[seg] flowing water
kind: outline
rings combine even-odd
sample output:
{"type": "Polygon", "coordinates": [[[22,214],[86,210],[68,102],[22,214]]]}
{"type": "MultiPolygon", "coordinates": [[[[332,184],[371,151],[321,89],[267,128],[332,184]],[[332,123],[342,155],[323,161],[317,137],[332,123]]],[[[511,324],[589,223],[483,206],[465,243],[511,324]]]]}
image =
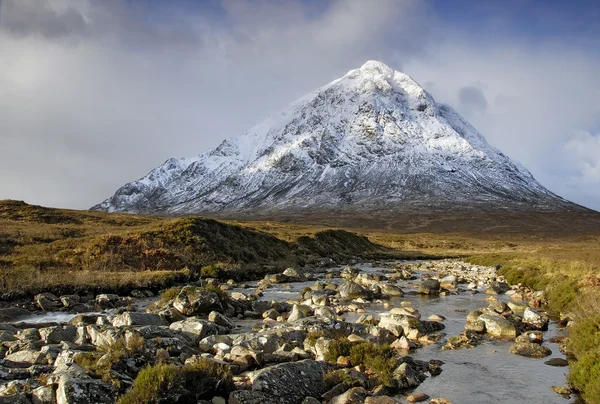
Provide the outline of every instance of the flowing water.
{"type": "MultiPolygon", "coordinates": [[[[544,345],[550,348],[554,354],[546,358],[536,359],[523,357],[509,353],[509,349],[513,342],[506,340],[485,340],[476,348],[445,351],[441,350],[445,340],[416,350],[410,354],[413,358],[425,361],[435,359],[444,361],[443,372],[438,376],[429,378],[413,391],[422,392],[432,397],[443,397],[457,404],[506,403],[527,403],[562,404],[575,401],[575,397],[566,399],[550,390],[550,385],[565,385],[565,378],[568,368],[547,366],[544,361],[556,357],[564,358],[557,345],[547,341],[553,337],[566,335],[566,331],[559,329],[555,322],[551,322],[548,331],[544,333],[544,345]]],[[[423,320],[433,313],[446,317],[444,333],[449,337],[463,331],[468,311],[475,310],[488,305],[485,294],[468,292],[460,295],[430,297],[407,293],[404,297],[389,300],[390,307],[384,308],[383,304],[373,304],[365,307],[366,312],[376,316],[388,311],[393,307],[400,307],[400,302],[408,301],[421,313],[423,320]]],[[[285,285],[273,285],[264,291],[261,300],[298,301],[302,290],[315,283],[312,281],[292,283],[285,285]]],[[[76,314],[60,312],[50,312],[19,319],[18,322],[34,323],[67,322],[76,314]]],[[[250,331],[253,325],[262,325],[262,320],[236,320],[237,332],[250,331]]],[[[369,265],[358,265],[363,272],[376,273],[383,273],[388,269],[369,265]]],[[[407,282],[399,281],[398,285],[406,292],[420,281],[416,280],[407,282]]],[[[257,282],[247,282],[248,288],[234,290],[245,293],[253,292],[257,282]]],[[[356,321],[361,314],[348,312],[345,316],[346,321],[356,321]]],[[[137,304],[142,308],[157,298],[140,300],[137,304]]],[[[325,280],[339,284],[344,280],[338,278],[325,280]]],[[[508,301],[508,296],[495,296],[500,300],[508,301]]]]}
{"type": "MultiPolygon", "coordinates": [[[[455,350],[440,350],[446,340],[416,350],[410,353],[413,358],[425,361],[432,359],[441,360],[446,364],[442,365],[443,372],[439,376],[430,377],[414,390],[415,393],[422,392],[432,397],[443,397],[457,404],[506,403],[529,403],[560,404],[574,402],[575,398],[566,399],[549,389],[553,385],[565,385],[565,378],[568,368],[562,367],[553,367],[543,363],[549,359],[557,357],[566,358],[559,350],[558,344],[547,342],[553,337],[566,335],[566,331],[558,328],[557,323],[551,321],[548,332],[544,332],[544,345],[552,350],[552,356],[539,359],[524,357],[510,353],[509,349],[513,342],[508,340],[485,340],[475,348],[455,350]]],[[[488,305],[485,299],[489,296],[481,293],[429,297],[427,296],[407,294],[403,297],[390,300],[388,308],[384,308],[383,304],[375,304],[365,307],[365,311],[376,316],[389,311],[393,307],[400,307],[400,302],[409,301],[421,314],[423,320],[433,313],[446,317],[444,333],[448,336],[456,335],[463,331],[468,312],[488,305]]],[[[306,282],[292,283],[288,286],[274,285],[263,291],[262,300],[299,300],[301,291],[315,282],[306,282]]],[[[358,265],[363,272],[376,273],[384,273],[386,268],[358,265]]],[[[414,285],[418,284],[419,280],[398,283],[406,292],[414,285]]],[[[344,316],[346,321],[355,322],[361,314],[357,313],[348,313],[344,316]]],[[[505,302],[509,300],[508,296],[500,295],[495,297],[505,302]]],[[[335,278],[326,282],[342,283],[343,279],[335,278]]],[[[243,293],[245,289],[235,289],[243,293]]],[[[255,286],[255,282],[248,285],[255,286]]]]}

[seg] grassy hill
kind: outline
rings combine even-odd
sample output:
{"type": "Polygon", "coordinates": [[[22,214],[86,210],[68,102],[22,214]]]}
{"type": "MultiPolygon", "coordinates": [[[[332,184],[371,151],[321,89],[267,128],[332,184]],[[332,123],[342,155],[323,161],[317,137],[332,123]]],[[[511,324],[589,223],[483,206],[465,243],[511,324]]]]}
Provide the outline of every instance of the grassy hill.
{"type": "Polygon", "coordinates": [[[205,275],[235,278],[258,276],[293,265],[313,265],[326,257],[340,263],[350,259],[398,255],[391,250],[373,243],[363,236],[341,230],[306,228],[292,237],[250,228],[238,223],[227,223],[200,217],[169,218],[56,209],[30,205],[19,201],[0,201],[0,292],[9,298],[46,291],[61,293],[91,289],[117,291],[140,287],[159,287],[205,275]]]}

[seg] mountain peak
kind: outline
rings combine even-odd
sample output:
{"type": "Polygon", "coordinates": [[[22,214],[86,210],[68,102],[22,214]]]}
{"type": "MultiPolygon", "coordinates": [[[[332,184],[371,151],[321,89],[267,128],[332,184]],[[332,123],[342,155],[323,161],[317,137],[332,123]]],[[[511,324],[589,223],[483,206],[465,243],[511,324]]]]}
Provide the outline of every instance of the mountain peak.
{"type": "Polygon", "coordinates": [[[196,157],[168,161],[141,179],[125,185],[112,197],[93,208],[98,210],[170,214],[202,214],[220,212],[283,212],[311,210],[362,210],[460,206],[471,207],[484,205],[499,208],[572,206],[540,185],[527,170],[487,143],[484,137],[450,107],[439,104],[411,77],[377,61],[368,61],[361,67],[293,103],[285,109],[239,136],[226,140],[216,148],[196,157]]]}

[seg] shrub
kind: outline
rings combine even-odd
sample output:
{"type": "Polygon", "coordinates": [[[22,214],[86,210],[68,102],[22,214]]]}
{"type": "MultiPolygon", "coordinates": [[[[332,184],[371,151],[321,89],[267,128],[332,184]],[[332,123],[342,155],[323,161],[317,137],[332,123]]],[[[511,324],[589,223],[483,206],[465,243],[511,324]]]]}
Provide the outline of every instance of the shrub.
{"type": "Polygon", "coordinates": [[[339,369],[330,371],[325,374],[325,382],[329,388],[332,388],[340,383],[344,383],[347,387],[353,387],[360,384],[351,374],[344,369],[339,369]]]}
{"type": "Polygon", "coordinates": [[[135,380],[131,389],[116,402],[120,404],[156,404],[170,402],[196,402],[201,399],[208,399],[216,395],[227,395],[233,388],[233,383],[229,369],[221,364],[205,359],[201,359],[196,363],[179,367],[174,365],[161,363],[146,368],[139,373],[135,380]]]}
{"type": "Polygon", "coordinates": [[[381,345],[367,342],[352,346],[350,353],[350,363],[354,366],[362,364],[377,375],[380,383],[387,387],[394,387],[396,383],[393,373],[396,368],[400,365],[400,360],[394,356],[394,352],[389,345],[381,345]]]}
{"type": "Polygon", "coordinates": [[[324,356],[325,360],[335,363],[338,357],[343,356],[349,356],[353,345],[353,343],[349,341],[345,338],[342,338],[331,341],[328,347],[329,348],[324,356]]]}

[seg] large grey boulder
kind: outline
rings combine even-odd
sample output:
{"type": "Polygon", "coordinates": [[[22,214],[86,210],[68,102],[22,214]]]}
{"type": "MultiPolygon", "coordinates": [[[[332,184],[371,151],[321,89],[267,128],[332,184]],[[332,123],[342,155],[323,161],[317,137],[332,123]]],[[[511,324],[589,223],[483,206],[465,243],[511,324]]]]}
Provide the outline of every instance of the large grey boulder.
{"type": "Polygon", "coordinates": [[[213,311],[223,312],[223,307],[218,295],[212,291],[191,286],[187,286],[182,289],[173,302],[173,307],[186,316],[205,315],[213,311]]]}
{"type": "Polygon", "coordinates": [[[343,298],[370,298],[372,293],[368,290],[364,288],[360,285],[351,281],[346,281],[340,285],[338,289],[339,294],[343,298]]]}
{"type": "Polygon", "coordinates": [[[31,403],[27,398],[27,396],[23,393],[18,393],[14,394],[5,396],[0,396],[0,404],[31,404],[31,403]]]}
{"type": "Polygon", "coordinates": [[[65,325],[63,326],[56,326],[41,328],[38,330],[41,338],[46,344],[57,344],[63,341],[73,342],[76,338],[77,334],[77,328],[71,325],[65,325]]]}
{"type": "Polygon", "coordinates": [[[180,331],[183,334],[195,344],[204,338],[210,335],[218,335],[219,333],[223,334],[227,333],[227,330],[210,321],[200,319],[195,317],[192,317],[185,320],[172,323],[169,327],[172,330],[180,331]]]}
{"type": "Polygon", "coordinates": [[[57,404],[112,404],[116,401],[118,392],[116,388],[112,385],[99,380],[88,378],[75,378],[66,374],[60,377],[56,394],[56,398],[57,404]]]}
{"type": "Polygon", "coordinates": [[[500,316],[487,314],[483,314],[477,318],[485,324],[485,328],[487,333],[493,336],[500,337],[507,337],[512,338],[516,337],[516,328],[511,322],[500,316]]]}
{"type": "Polygon", "coordinates": [[[549,316],[545,313],[536,311],[528,307],[523,311],[523,323],[524,323],[538,330],[548,330],[549,316]]]}
{"type": "Polygon", "coordinates": [[[139,326],[158,325],[156,326],[169,326],[168,322],[156,314],[149,313],[131,312],[125,312],[113,318],[112,323],[114,327],[130,326],[134,325],[139,326]]]}
{"type": "Polygon", "coordinates": [[[348,390],[342,394],[335,397],[330,400],[328,404],[363,404],[368,395],[367,391],[362,387],[355,387],[348,390]]]}
{"type": "Polygon", "coordinates": [[[279,398],[281,403],[290,404],[301,404],[304,399],[309,396],[315,397],[319,397],[329,389],[324,380],[324,376],[327,371],[332,368],[332,365],[325,362],[320,362],[312,360],[301,360],[303,361],[285,363],[269,367],[254,373],[250,379],[253,381],[252,390],[268,394],[279,398]]]}

